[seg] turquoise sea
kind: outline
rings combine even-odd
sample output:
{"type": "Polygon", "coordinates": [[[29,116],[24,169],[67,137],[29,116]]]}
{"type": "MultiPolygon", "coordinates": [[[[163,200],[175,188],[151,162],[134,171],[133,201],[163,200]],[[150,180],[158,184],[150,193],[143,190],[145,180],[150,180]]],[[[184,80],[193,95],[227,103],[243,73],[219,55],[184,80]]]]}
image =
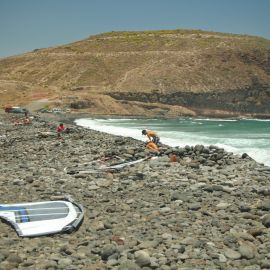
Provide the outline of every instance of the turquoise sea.
{"type": "Polygon", "coordinates": [[[236,154],[241,154],[246,153],[257,161],[270,167],[270,120],[232,119],[187,118],[181,118],[172,120],[156,119],[78,119],[75,121],[78,125],[100,131],[116,135],[127,136],[146,141],[146,137],[141,134],[141,129],[148,129],[157,131],[162,143],[172,146],[180,146],[201,144],[206,145],[216,145],[236,154]]]}

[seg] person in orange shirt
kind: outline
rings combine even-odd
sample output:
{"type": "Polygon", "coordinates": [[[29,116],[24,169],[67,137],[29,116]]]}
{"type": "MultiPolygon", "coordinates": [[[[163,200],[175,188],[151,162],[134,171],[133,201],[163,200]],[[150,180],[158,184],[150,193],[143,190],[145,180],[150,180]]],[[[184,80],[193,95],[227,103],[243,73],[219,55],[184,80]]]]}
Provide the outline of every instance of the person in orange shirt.
{"type": "Polygon", "coordinates": [[[156,145],[160,142],[160,138],[158,136],[156,132],[149,130],[142,130],[142,134],[147,136],[149,140],[156,144],[156,145]]]}
{"type": "Polygon", "coordinates": [[[146,143],[146,149],[147,147],[150,151],[154,152],[159,153],[159,149],[156,144],[152,141],[150,141],[146,143]]]}

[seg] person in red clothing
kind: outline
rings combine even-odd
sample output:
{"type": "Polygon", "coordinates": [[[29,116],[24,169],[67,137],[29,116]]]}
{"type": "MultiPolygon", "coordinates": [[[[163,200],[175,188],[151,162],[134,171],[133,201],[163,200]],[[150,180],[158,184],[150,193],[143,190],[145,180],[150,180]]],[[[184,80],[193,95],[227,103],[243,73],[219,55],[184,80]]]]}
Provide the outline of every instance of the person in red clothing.
{"type": "Polygon", "coordinates": [[[64,133],[66,129],[65,128],[63,123],[60,123],[58,127],[57,128],[57,133],[59,138],[60,136],[60,135],[63,131],[64,133]]]}

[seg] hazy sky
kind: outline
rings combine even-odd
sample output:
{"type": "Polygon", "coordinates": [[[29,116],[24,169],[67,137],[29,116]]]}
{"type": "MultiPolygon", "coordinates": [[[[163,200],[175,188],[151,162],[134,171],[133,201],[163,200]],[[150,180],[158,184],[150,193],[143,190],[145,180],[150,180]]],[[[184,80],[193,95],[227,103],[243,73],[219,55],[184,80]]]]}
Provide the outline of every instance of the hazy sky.
{"type": "Polygon", "coordinates": [[[196,29],[261,36],[270,39],[270,0],[0,0],[0,57],[14,55],[40,48],[52,47],[80,40],[99,33],[113,31],[179,29],[196,29]]]}

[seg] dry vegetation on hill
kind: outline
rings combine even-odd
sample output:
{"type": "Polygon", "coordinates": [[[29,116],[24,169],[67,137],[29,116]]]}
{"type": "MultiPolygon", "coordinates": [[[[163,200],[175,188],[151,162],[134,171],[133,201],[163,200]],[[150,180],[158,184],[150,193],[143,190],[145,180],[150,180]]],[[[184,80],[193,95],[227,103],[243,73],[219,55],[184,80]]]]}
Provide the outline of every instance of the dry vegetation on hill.
{"type": "Polygon", "coordinates": [[[197,113],[203,114],[215,111],[216,114],[249,114],[265,116],[270,115],[269,103],[270,99],[270,41],[262,38],[256,37],[190,30],[165,30],[163,31],[128,32],[112,32],[90,37],[84,40],[54,48],[37,49],[32,52],[0,60],[0,85],[1,105],[13,102],[25,104],[39,96],[54,100],[61,99],[63,107],[72,103],[74,108],[83,109],[92,113],[101,114],[123,114],[144,115],[146,111],[151,115],[160,116],[171,115],[172,110],[176,116],[183,114],[193,115],[197,113]],[[64,97],[75,97],[72,101],[64,97]],[[146,110],[146,102],[149,106],[146,110]]]}

